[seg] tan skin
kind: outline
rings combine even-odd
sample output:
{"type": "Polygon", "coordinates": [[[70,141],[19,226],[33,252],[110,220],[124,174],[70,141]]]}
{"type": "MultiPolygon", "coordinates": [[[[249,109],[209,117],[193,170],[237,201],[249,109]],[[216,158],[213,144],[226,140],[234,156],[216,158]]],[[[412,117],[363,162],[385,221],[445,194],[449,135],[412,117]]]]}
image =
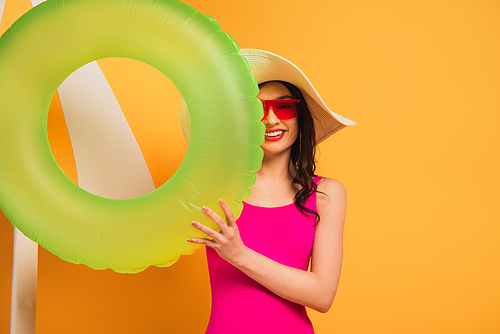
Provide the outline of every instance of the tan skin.
{"type": "MultiPolygon", "coordinates": [[[[224,259],[267,288],[283,298],[321,312],[327,312],[333,303],[340,277],[343,249],[343,230],[346,207],[346,190],[339,181],[325,177],[318,184],[317,207],[321,219],[316,228],[311,258],[311,271],[305,271],[280,264],[246,247],[241,239],[233,214],[225,202],[220,199],[220,205],[224,212],[227,223],[210,209],[204,206],[203,211],[219,226],[220,232],[215,231],[197,222],[192,222],[193,226],[206,234],[209,238],[191,238],[187,241],[211,247],[224,259]]],[[[278,141],[265,141],[261,147],[265,151],[261,169],[256,174],[256,183],[252,188],[248,203],[259,206],[273,207],[286,205],[294,202],[295,195],[298,190],[297,185],[292,184],[292,180],[289,175],[291,147],[297,136],[298,130],[297,118],[281,121],[270,108],[267,116],[263,121],[267,129],[284,129],[286,134],[278,141]]],[[[263,100],[270,100],[284,98],[291,98],[291,94],[285,86],[279,83],[268,83],[261,88],[257,97],[263,100]]]]}

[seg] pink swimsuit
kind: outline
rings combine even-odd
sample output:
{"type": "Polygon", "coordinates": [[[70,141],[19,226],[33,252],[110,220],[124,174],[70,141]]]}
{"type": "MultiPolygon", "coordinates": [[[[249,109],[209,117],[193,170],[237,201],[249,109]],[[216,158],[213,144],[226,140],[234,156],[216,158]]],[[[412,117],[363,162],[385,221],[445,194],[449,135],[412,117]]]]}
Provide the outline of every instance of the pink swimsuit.
{"type": "MultiPolygon", "coordinates": [[[[265,334],[269,333],[278,334],[282,333],[291,334],[313,334],[314,330],[306,312],[305,307],[282,298],[255,281],[220,257],[213,249],[207,247],[207,256],[212,294],[212,307],[210,319],[206,334],[265,334]]],[[[241,237],[246,246],[267,257],[284,265],[304,270],[308,269],[315,232],[315,216],[302,214],[296,207],[294,203],[280,207],[259,207],[244,202],[244,207],[241,215],[237,222],[241,237]]],[[[306,207],[316,211],[316,194],[313,194],[306,203],[306,207]]],[[[315,177],[314,182],[318,183],[319,177],[315,177]]]]}

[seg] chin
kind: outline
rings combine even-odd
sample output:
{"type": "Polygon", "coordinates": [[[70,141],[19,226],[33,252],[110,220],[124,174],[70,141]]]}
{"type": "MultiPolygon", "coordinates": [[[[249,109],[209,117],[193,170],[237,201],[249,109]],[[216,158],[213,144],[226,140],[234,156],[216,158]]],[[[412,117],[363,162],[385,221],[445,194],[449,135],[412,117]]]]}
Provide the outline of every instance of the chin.
{"type": "Polygon", "coordinates": [[[268,143],[263,143],[265,144],[260,145],[264,152],[264,155],[276,155],[286,153],[290,154],[291,150],[291,145],[289,146],[283,147],[278,147],[278,145],[273,146],[269,145],[265,145],[268,143]]]}

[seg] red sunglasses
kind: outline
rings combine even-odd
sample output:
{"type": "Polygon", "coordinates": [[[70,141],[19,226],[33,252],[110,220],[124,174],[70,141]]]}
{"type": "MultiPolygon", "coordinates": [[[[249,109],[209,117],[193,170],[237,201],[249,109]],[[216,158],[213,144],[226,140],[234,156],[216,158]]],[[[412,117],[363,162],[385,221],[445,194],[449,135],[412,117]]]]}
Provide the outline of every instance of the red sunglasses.
{"type": "Polygon", "coordinates": [[[278,119],[283,120],[288,120],[296,117],[302,113],[297,106],[301,99],[280,99],[278,100],[261,100],[263,107],[264,117],[260,120],[262,121],[266,118],[269,110],[271,108],[278,119]]]}

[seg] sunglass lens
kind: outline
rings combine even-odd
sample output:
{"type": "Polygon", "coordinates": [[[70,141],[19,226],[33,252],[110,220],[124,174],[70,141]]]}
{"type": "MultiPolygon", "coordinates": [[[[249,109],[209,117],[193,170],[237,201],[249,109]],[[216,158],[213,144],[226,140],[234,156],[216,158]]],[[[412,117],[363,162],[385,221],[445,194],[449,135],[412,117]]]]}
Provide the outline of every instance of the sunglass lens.
{"type": "Polygon", "coordinates": [[[291,119],[297,117],[300,113],[299,109],[298,109],[296,104],[300,100],[262,100],[264,115],[262,119],[263,121],[267,116],[269,110],[271,107],[273,111],[277,118],[281,120],[286,120],[291,119]]]}

